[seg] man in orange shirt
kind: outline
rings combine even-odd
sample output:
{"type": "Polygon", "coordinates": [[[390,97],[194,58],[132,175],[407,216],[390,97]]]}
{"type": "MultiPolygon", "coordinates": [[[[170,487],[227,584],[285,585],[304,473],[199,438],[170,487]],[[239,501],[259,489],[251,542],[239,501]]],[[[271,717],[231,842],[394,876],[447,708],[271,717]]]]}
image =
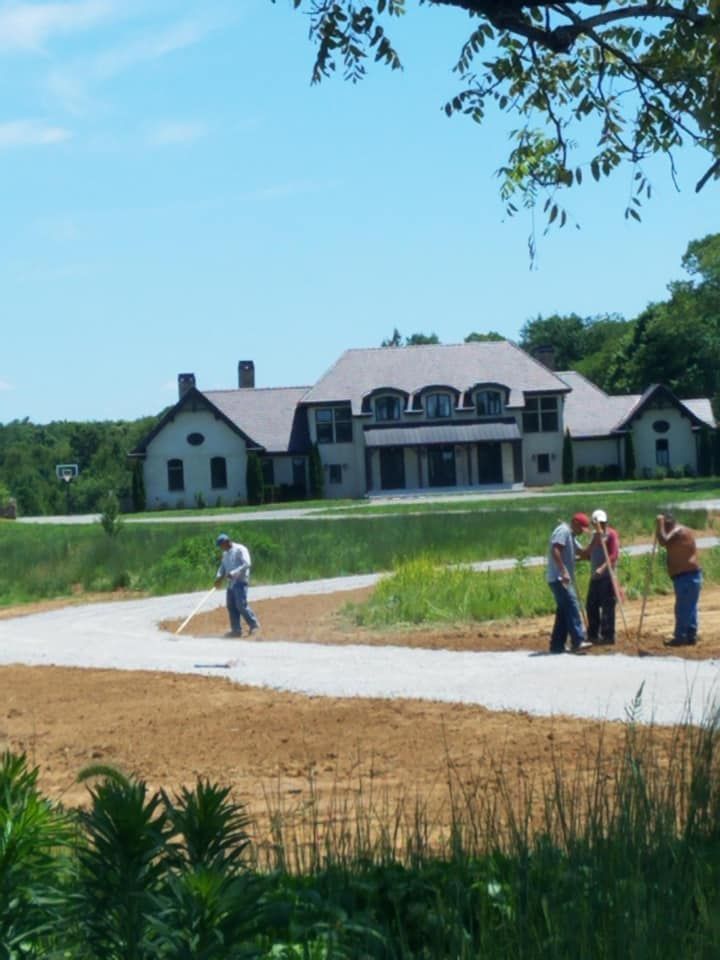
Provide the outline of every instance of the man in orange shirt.
{"type": "Polygon", "coordinates": [[[688,528],[676,522],[672,512],[666,511],[656,517],[657,541],[666,548],[667,568],[673,583],[675,595],[675,628],[673,638],[665,645],[672,646],[694,645],[697,641],[699,597],[702,585],[702,575],[695,538],[688,528]]]}

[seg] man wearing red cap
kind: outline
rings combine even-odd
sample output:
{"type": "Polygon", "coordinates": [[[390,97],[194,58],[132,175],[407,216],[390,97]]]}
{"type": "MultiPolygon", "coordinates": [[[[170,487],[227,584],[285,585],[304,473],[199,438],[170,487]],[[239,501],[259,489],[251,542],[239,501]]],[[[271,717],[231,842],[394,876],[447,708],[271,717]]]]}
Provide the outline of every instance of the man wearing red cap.
{"type": "Polygon", "coordinates": [[[564,653],[568,633],[570,637],[570,652],[579,652],[593,645],[587,641],[583,624],[579,602],[575,587],[575,557],[582,548],[575,538],[581,533],[588,530],[590,525],[588,517],[582,513],[575,513],[570,523],[562,522],[556,527],[550,537],[547,561],[546,578],[556,603],[556,614],[550,641],[550,653],[564,653]]]}

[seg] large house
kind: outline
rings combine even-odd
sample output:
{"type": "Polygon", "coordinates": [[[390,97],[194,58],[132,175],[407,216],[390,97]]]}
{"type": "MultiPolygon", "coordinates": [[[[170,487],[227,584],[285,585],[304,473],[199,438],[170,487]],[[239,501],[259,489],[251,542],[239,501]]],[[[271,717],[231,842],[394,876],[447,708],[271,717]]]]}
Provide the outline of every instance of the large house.
{"type": "Polygon", "coordinates": [[[323,465],[326,497],[353,498],[382,493],[433,489],[516,488],[560,482],[562,473],[563,438],[569,430],[576,466],[612,467],[621,476],[625,470],[626,434],[632,434],[638,476],[654,472],[658,467],[698,469],[700,431],[716,427],[707,399],[680,400],[664,386],[653,386],[640,396],[609,396],[574,371],[556,373],[509,341],[347,350],[314,386],[256,389],[253,362],[240,361],[236,389],[200,391],[192,373],[178,376],[179,398],[130,455],[142,460],[149,509],[203,502],[212,505],[243,503],[247,498],[247,459],[250,452],[260,456],[265,483],[286,498],[302,498],[308,491],[310,449],[316,444],[323,465]]]}

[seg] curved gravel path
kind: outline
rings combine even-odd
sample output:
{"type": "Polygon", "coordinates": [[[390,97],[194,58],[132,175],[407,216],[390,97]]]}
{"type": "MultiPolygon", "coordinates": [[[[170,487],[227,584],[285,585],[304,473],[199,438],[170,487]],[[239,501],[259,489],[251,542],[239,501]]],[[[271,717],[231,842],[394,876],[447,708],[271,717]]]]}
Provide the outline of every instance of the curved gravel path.
{"type": "MultiPolygon", "coordinates": [[[[225,676],[236,683],[313,695],[340,697],[407,698],[478,704],[494,710],[517,710],[539,715],[565,715],[623,720],[642,686],[639,720],[669,725],[687,719],[700,723],[718,698],[718,661],[688,661],[675,657],[642,658],[619,655],[600,657],[554,656],[520,650],[509,653],[484,653],[430,650],[392,646],[330,646],[310,643],[224,640],[215,638],[173,637],[156,626],[162,620],[189,614],[205,594],[193,593],[166,597],[72,607],[0,621],[0,664],[49,665],[137,670],[152,670],[225,676]]],[[[253,600],[365,587],[377,581],[378,574],[252,588],[253,600]]],[[[210,596],[207,607],[224,603],[223,592],[210,596]]],[[[508,565],[512,561],[496,561],[477,568],[508,565]]]]}

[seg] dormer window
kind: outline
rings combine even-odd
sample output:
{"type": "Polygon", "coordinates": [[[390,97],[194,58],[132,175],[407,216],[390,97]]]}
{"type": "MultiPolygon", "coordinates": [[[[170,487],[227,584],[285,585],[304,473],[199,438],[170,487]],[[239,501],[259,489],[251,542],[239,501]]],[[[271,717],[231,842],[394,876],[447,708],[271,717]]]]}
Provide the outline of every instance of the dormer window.
{"type": "Polygon", "coordinates": [[[430,393],[425,398],[425,411],[428,419],[450,418],[452,413],[452,408],[451,397],[446,393],[430,393]]]}
{"type": "Polygon", "coordinates": [[[502,412],[502,396],[500,391],[496,390],[481,390],[476,393],[476,409],[478,416],[499,416],[502,412]]]}
{"type": "Polygon", "coordinates": [[[399,397],[388,395],[375,398],[375,416],[377,421],[396,421],[400,419],[401,415],[401,407],[399,397]]]}

